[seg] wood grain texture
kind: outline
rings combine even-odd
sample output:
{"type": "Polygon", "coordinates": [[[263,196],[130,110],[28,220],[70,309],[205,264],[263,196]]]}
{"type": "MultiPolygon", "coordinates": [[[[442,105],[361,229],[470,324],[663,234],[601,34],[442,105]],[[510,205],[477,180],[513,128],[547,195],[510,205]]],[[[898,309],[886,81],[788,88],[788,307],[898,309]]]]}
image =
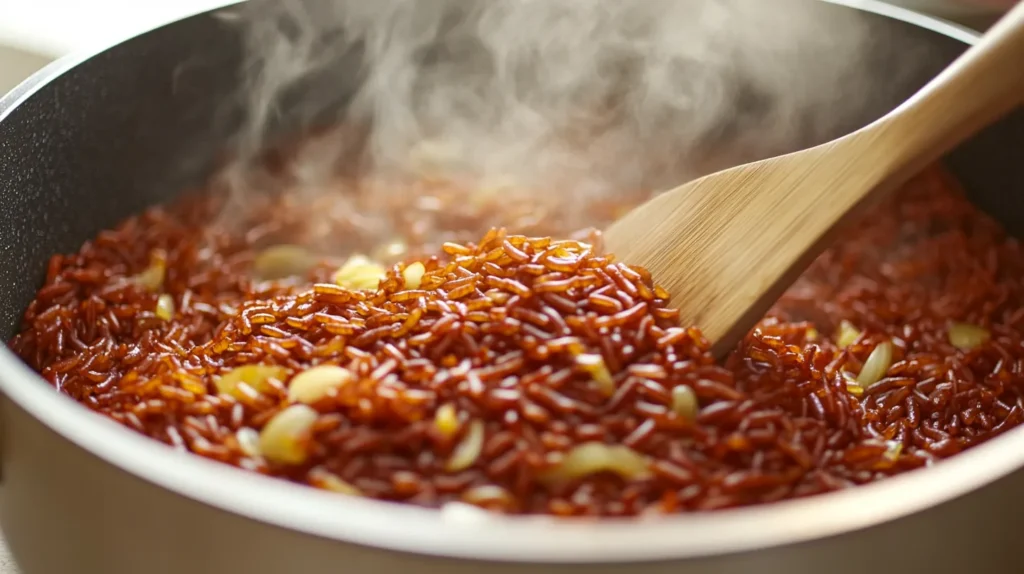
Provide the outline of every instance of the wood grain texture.
{"type": "Polygon", "coordinates": [[[881,197],[976,132],[1024,103],[1024,4],[1019,4],[974,46],[914,96],[881,119],[849,135],[817,147],[713,174],[664,193],[633,210],[606,230],[606,247],[625,262],[645,266],[670,294],[684,324],[699,326],[712,342],[717,355],[729,351],[795,279],[865,205],[881,197]]]}

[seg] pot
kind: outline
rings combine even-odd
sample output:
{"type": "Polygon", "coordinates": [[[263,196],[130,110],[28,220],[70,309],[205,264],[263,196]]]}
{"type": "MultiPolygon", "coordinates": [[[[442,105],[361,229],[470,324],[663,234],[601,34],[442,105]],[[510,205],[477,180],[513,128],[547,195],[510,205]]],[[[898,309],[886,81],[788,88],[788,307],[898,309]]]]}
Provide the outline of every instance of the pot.
{"type": "MultiPolygon", "coordinates": [[[[17,562],[25,574],[88,573],[361,573],[586,573],[797,574],[883,572],[1005,572],[1013,569],[1024,513],[1024,428],[1019,428],[934,467],[843,492],[759,507],[643,520],[557,521],[548,518],[460,516],[416,507],[340,496],[264,477],[176,451],[127,430],[57,393],[6,349],[0,350],[0,523],[17,562]]],[[[49,255],[73,250],[97,232],[154,203],[167,200],[211,171],[216,153],[227,147],[238,120],[216,106],[239,87],[240,39],[212,11],[168,24],[102,51],[66,58],[44,69],[0,101],[0,282],[0,328],[8,340],[42,279],[49,255]]],[[[822,35],[859,9],[872,26],[877,42],[870,57],[879,71],[864,91],[878,95],[826,133],[787,144],[792,149],[828,140],[883,114],[956,57],[976,37],[965,30],[878,2],[863,0],[828,4],[806,0],[808,9],[822,10],[822,35]],[[925,57],[920,69],[895,82],[885,65],[908,51],[925,57]]],[[[1014,232],[1024,232],[1024,194],[1007,193],[1024,187],[1018,155],[1024,140],[1024,116],[1017,113],[951,153],[947,162],[978,204],[1014,232]]]]}

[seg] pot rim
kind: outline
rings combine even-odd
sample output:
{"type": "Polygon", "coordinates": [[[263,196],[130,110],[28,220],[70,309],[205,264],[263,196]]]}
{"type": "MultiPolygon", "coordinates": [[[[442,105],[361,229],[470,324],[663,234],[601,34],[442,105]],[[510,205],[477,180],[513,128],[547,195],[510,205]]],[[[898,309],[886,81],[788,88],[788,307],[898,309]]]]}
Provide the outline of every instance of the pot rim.
{"type": "MultiPolygon", "coordinates": [[[[179,451],[126,429],[113,421],[88,410],[55,391],[6,347],[0,349],[0,392],[35,419],[73,443],[110,464],[171,492],[240,516],[319,537],[383,549],[454,558],[509,562],[560,563],[634,562],[703,557],[797,543],[857,530],[902,517],[956,498],[1008,474],[1024,464],[1024,428],[1018,428],[921,472],[912,472],[848,490],[774,504],[711,512],[633,519],[574,520],[537,516],[495,516],[482,512],[450,512],[334,494],[256,474],[179,451]]],[[[972,45],[979,34],[962,27],[876,0],[822,0],[902,21],[972,45]]],[[[0,123],[20,105],[63,74],[125,39],[98,50],[67,56],[47,66],[0,99],[0,123]]],[[[208,12],[239,4],[241,0],[222,0],[208,12]]]]}

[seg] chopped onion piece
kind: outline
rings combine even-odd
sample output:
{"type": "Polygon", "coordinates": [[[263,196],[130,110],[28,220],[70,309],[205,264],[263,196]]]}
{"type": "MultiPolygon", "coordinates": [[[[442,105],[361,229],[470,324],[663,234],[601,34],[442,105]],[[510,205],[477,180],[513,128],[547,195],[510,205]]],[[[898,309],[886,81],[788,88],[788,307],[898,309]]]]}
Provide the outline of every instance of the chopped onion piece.
{"type": "Polygon", "coordinates": [[[484,507],[494,507],[492,506],[509,507],[514,503],[514,497],[509,491],[499,486],[493,485],[483,485],[471,488],[462,495],[462,500],[468,503],[484,507]]]}
{"type": "Polygon", "coordinates": [[[844,320],[840,323],[836,338],[836,343],[839,348],[845,348],[852,344],[863,334],[849,322],[844,320]]]}
{"type": "Polygon", "coordinates": [[[484,423],[479,420],[473,420],[469,425],[466,433],[462,440],[455,448],[446,466],[447,472],[457,472],[471,467],[478,459],[483,447],[485,435],[484,423]]]}
{"type": "Polygon", "coordinates": [[[445,403],[436,410],[434,424],[438,431],[445,437],[451,437],[458,431],[459,427],[458,413],[454,404],[450,403],[445,403]]]}
{"type": "Polygon", "coordinates": [[[306,249],[295,245],[276,245],[265,249],[256,256],[253,263],[253,274],[258,278],[264,280],[273,280],[302,275],[309,272],[316,264],[317,258],[306,249]]]}
{"type": "Polygon", "coordinates": [[[683,384],[673,388],[671,393],[672,401],[672,410],[681,417],[687,420],[694,420],[697,416],[699,412],[699,404],[698,399],[693,389],[688,385],[683,384]]]}
{"type": "Polygon", "coordinates": [[[249,457],[254,458],[261,456],[259,441],[259,432],[250,427],[241,427],[236,431],[235,436],[242,453],[249,457]]]}
{"type": "Polygon", "coordinates": [[[270,419],[261,431],[259,444],[260,450],[268,461],[280,464],[298,465],[304,463],[308,455],[307,444],[314,424],[319,416],[317,411],[306,405],[298,404],[290,406],[279,412],[270,419]]]}
{"type": "Polygon", "coordinates": [[[405,267],[405,268],[402,272],[402,276],[405,284],[405,288],[411,290],[419,289],[422,278],[426,271],[423,263],[419,262],[415,262],[405,267]]]}
{"type": "Polygon", "coordinates": [[[378,287],[380,282],[386,275],[386,269],[362,255],[353,255],[333,274],[333,280],[337,285],[354,290],[374,290],[378,287]]]}
{"type": "Polygon", "coordinates": [[[857,378],[857,383],[863,388],[867,388],[876,383],[883,378],[892,364],[892,343],[889,341],[885,341],[876,345],[865,362],[861,371],[857,378]]]}
{"type": "Polygon", "coordinates": [[[883,458],[888,461],[893,463],[897,461],[903,449],[903,443],[900,441],[890,440],[886,442],[887,449],[883,454],[883,458]]]}
{"type": "Polygon", "coordinates": [[[362,496],[362,492],[358,488],[331,472],[322,467],[315,467],[309,471],[308,477],[311,484],[316,487],[333,492],[353,496],[362,496]]]}
{"type": "Polygon", "coordinates": [[[268,365],[247,365],[237,367],[220,377],[214,382],[218,392],[239,396],[240,391],[238,386],[243,383],[255,390],[262,393],[273,390],[267,381],[272,378],[282,381],[286,380],[289,371],[284,367],[268,365]]]}
{"type": "Polygon", "coordinates": [[[175,306],[173,298],[168,294],[161,294],[158,298],[155,310],[155,315],[161,319],[167,321],[173,318],[175,311],[175,306]]]}
{"type": "Polygon", "coordinates": [[[957,322],[951,325],[948,332],[948,336],[950,344],[963,351],[970,351],[980,346],[989,340],[990,336],[990,332],[986,329],[977,325],[957,322]]]}
{"type": "Polygon", "coordinates": [[[847,392],[855,397],[860,397],[864,394],[865,388],[859,384],[856,377],[850,373],[842,370],[842,376],[846,384],[846,388],[847,392]]]}
{"type": "Polygon", "coordinates": [[[575,357],[575,363],[590,375],[599,390],[605,395],[611,397],[615,392],[616,388],[615,383],[609,371],[603,358],[600,354],[580,354],[575,357]]]}
{"type": "Polygon", "coordinates": [[[328,396],[354,379],[353,375],[348,369],[335,365],[320,365],[304,371],[293,377],[288,388],[288,401],[310,404],[314,403],[328,396]]]}
{"type": "Polygon", "coordinates": [[[613,472],[627,479],[644,479],[650,474],[648,461],[646,457],[628,447],[621,445],[609,445],[598,442],[587,442],[574,447],[557,466],[543,473],[540,477],[544,482],[558,482],[575,480],[586,476],[603,472],[613,472]]]}
{"type": "Polygon", "coordinates": [[[151,261],[149,266],[143,271],[133,277],[132,280],[145,289],[149,291],[156,292],[161,290],[164,284],[166,275],[166,256],[163,252],[157,251],[151,255],[151,261]]]}

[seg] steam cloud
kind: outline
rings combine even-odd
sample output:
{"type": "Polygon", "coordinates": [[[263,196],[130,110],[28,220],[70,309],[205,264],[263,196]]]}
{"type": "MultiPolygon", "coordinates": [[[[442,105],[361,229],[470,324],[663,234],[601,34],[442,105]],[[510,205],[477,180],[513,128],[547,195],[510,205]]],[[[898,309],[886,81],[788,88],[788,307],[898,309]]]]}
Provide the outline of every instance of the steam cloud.
{"type": "Polygon", "coordinates": [[[840,10],[807,0],[252,0],[238,14],[247,41],[246,122],[240,149],[244,160],[275,140],[281,124],[308,129],[331,125],[369,127],[356,146],[350,132],[338,131],[305,147],[299,162],[304,183],[296,193],[314,193],[336,174],[341,159],[374,177],[401,175],[429,163],[436,169],[482,182],[506,181],[518,189],[540,189],[530,200],[545,202],[553,193],[570,194],[579,205],[617,190],[664,189],[709,171],[816,143],[850,126],[837,126],[868,102],[859,87],[866,72],[867,23],[852,10],[840,10]],[[843,17],[840,25],[823,21],[843,17]]]}

